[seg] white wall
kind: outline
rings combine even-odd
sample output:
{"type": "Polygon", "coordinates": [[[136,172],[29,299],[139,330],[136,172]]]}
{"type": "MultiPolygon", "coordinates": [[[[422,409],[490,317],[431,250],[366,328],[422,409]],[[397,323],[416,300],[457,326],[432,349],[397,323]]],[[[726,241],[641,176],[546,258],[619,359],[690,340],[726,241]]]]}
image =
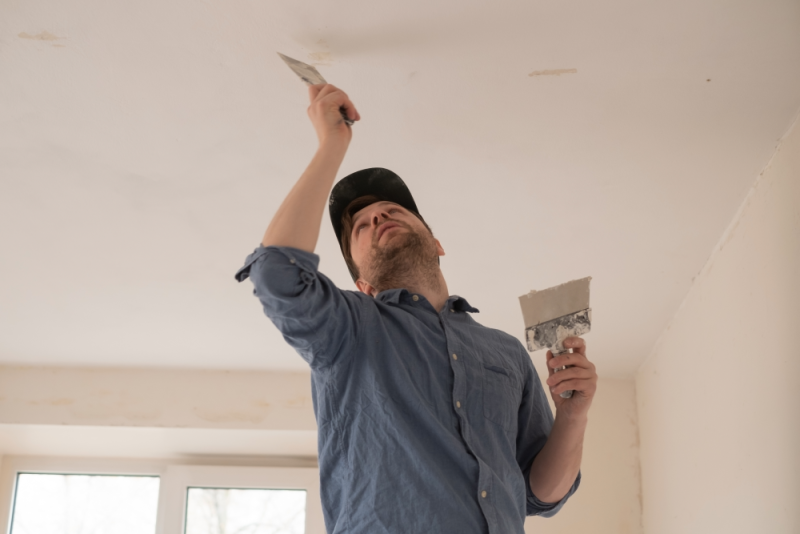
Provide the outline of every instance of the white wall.
{"type": "MultiPolygon", "coordinates": [[[[0,454],[97,458],[177,458],[184,462],[247,465],[314,465],[316,453],[316,426],[312,414],[309,374],[158,369],[17,367],[0,367],[0,454]]],[[[587,431],[583,468],[584,479],[580,490],[554,519],[529,518],[526,531],[547,534],[581,531],[596,534],[640,534],[640,515],[637,424],[633,381],[601,378],[587,431]]],[[[544,365],[536,365],[541,376],[546,376],[544,365]]]]}
{"type": "Polygon", "coordinates": [[[170,369],[90,368],[24,367],[0,366],[0,424],[42,424],[145,427],[210,428],[289,430],[316,430],[311,394],[310,373],[170,369]]]}
{"type": "MultiPolygon", "coordinates": [[[[597,534],[641,534],[641,517],[638,428],[636,418],[635,388],[633,380],[601,378],[598,384],[598,389],[589,415],[590,419],[585,439],[582,467],[582,484],[578,491],[557,515],[551,518],[531,517],[526,521],[525,532],[532,534],[572,534],[578,532],[597,534]]],[[[543,367],[539,372],[542,377],[546,371],[543,367]]]]}
{"type": "Polygon", "coordinates": [[[786,136],[704,269],[696,278],[688,296],[648,360],[640,368],[636,381],[640,427],[644,526],[647,534],[676,533],[800,533],[800,351],[797,337],[800,312],[800,127],[786,136]]]}
{"type": "Polygon", "coordinates": [[[268,455],[272,466],[276,456],[299,458],[306,463],[316,457],[316,426],[312,406],[309,373],[275,373],[259,371],[240,371],[98,368],[0,367],[0,454],[15,455],[154,458],[197,458],[201,456],[227,457],[226,462],[246,460],[260,466],[268,455]]]}

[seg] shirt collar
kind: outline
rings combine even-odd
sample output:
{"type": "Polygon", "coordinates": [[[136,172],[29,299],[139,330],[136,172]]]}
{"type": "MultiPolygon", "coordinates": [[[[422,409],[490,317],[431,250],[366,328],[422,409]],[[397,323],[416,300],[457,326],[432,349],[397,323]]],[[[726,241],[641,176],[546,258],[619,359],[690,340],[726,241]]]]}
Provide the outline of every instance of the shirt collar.
{"type": "Polygon", "coordinates": [[[465,298],[456,295],[452,295],[448,300],[449,305],[450,304],[451,308],[457,311],[462,312],[479,313],[478,309],[471,306],[465,298]]]}
{"type": "Polygon", "coordinates": [[[380,301],[385,303],[392,304],[398,304],[402,296],[409,293],[406,289],[395,288],[395,289],[384,290],[378,294],[375,298],[380,301]]]}
{"type": "MultiPolygon", "coordinates": [[[[376,295],[376,299],[387,304],[399,304],[404,297],[411,294],[408,290],[400,288],[393,289],[385,290],[376,295]]],[[[446,305],[456,311],[461,312],[479,313],[478,309],[471,306],[465,298],[455,295],[449,297],[446,305]]]]}

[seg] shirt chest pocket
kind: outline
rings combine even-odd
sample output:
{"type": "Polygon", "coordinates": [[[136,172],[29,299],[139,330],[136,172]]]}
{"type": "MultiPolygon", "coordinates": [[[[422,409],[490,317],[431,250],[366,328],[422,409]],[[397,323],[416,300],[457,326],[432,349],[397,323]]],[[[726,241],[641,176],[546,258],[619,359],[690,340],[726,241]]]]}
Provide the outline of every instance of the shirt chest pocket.
{"type": "Polygon", "coordinates": [[[500,366],[484,363],[482,367],[483,397],[483,406],[484,416],[504,429],[511,431],[517,429],[517,423],[519,404],[519,393],[517,383],[510,370],[500,366]]]}

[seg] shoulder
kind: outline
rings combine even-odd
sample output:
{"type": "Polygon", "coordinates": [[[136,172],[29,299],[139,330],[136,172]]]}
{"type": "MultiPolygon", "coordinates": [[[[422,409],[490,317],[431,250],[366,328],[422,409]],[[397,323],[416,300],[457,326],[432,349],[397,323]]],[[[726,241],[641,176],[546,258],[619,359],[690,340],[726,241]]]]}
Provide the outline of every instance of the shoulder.
{"type": "Polygon", "coordinates": [[[469,315],[471,325],[479,335],[485,336],[489,341],[505,347],[518,349],[527,355],[527,351],[521,341],[516,337],[502,330],[485,326],[479,323],[469,315]]]}
{"type": "Polygon", "coordinates": [[[502,330],[485,326],[471,318],[471,325],[474,330],[474,334],[482,340],[484,345],[492,352],[498,354],[502,354],[504,360],[511,363],[521,371],[527,368],[531,363],[530,356],[522,342],[516,337],[502,330]]]}
{"type": "Polygon", "coordinates": [[[369,295],[357,290],[345,290],[337,289],[347,303],[351,310],[363,317],[375,316],[377,318],[396,308],[369,295]]]}

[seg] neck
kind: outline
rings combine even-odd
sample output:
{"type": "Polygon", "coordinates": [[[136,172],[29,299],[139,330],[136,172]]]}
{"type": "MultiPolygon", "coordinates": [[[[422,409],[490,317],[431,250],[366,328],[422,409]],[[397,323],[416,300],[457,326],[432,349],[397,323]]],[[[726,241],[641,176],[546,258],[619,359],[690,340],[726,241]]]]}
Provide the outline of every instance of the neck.
{"type": "Polygon", "coordinates": [[[441,270],[437,268],[436,270],[435,277],[419,277],[414,280],[410,280],[401,286],[409,291],[409,292],[422,295],[427,299],[437,312],[441,311],[449,297],[447,285],[441,270]]]}
{"type": "Polygon", "coordinates": [[[409,232],[401,243],[387,249],[374,248],[370,261],[365,268],[364,279],[360,280],[360,289],[374,298],[379,292],[390,289],[401,288],[424,296],[438,312],[443,307],[449,296],[448,289],[439,265],[438,256],[443,253],[439,244],[431,235],[424,235],[414,232],[409,232]]]}
{"type": "Polygon", "coordinates": [[[424,266],[420,265],[417,269],[410,271],[395,271],[389,276],[380,277],[376,285],[368,284],[361,290],[375,297],[379,293],[385,290],[399,288],[405,289],[410,292],[424,296],[437,311],[441,311],[449,297],[448,287],[440,268],[436,265],[424,266]]]}

